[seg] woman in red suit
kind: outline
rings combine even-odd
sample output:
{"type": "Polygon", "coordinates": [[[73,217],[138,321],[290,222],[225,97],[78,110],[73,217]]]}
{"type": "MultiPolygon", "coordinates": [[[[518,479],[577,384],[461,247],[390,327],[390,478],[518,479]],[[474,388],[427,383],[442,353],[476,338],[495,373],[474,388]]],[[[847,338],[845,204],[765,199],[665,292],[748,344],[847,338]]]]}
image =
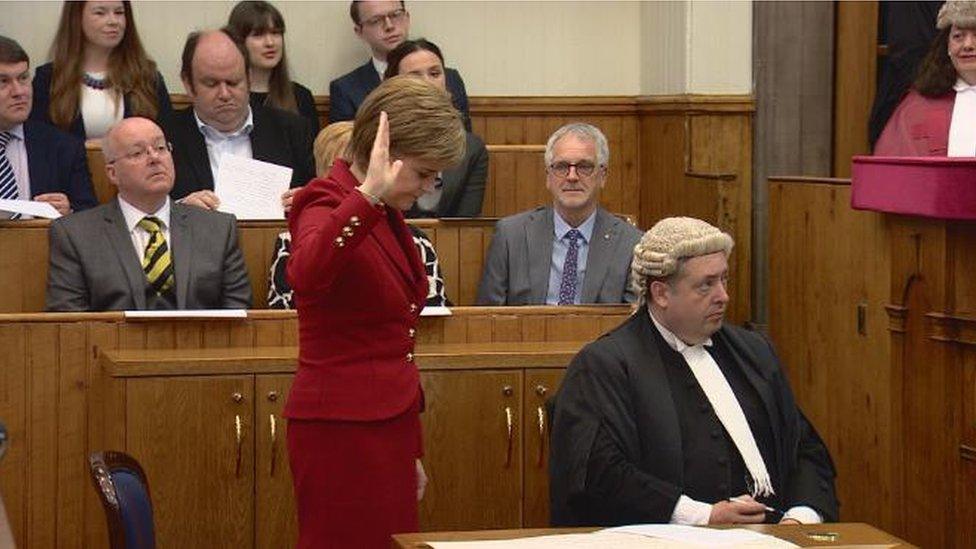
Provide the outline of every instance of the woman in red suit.
{"type": "Polygon", "coordinates": [[[338,159],[326,179],[315,179],[296,195],[289,218],[293,249],[287,270],[299,316],[299,364],[285,410],[289,421],[287,437],[299,520],[299,547],[388,548],[391,534],[418,530],[417,503],[422,490],[420,413],[423,399],[413,354],[418,318],[427,294],[427,275],[402,215],[418,197],[431,188],[438,172],[459,161],[466,142],[461,116],[453,107],[447,93],[420,79],[406,76],[386,80],[368,96],[357,113],[348,153],[351,163],[338,159]]]}

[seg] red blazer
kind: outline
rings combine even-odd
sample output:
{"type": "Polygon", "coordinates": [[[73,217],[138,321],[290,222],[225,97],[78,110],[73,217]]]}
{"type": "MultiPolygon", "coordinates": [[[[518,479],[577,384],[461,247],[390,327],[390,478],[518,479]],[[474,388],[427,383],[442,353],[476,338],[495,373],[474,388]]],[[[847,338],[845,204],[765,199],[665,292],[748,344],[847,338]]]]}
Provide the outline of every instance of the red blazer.
{"type": "Polygon", "coordinates": [[[417,321],[425,302],[428,285],[425,270],[400,211],[370,204],[356,188],[359,183],[345,162],[337,161],[327,179],[315,179],[296,194],[288,220],[293,244],[286,272],[293,291],[299,320],[299,365],[285,409],[286,418],[370,421],[391,418],[404,412],[420,398],[419,374],[413,358],[417,321]]]}
{"type": "Polygon", "coordinates": [[[945,95],[935,98],[928,98],[913,90],[904,97],[887,123],[875,146],[873,154],[877,156],[946,156],[949,132],[956,93],[952,91],[945,95]]]}

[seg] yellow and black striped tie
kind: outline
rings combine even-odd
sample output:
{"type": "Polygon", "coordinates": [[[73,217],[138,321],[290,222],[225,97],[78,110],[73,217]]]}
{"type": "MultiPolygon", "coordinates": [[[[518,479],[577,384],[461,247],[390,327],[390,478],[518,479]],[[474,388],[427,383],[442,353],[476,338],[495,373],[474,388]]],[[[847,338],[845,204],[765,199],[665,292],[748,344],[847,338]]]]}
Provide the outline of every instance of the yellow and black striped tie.
{"type": "Polygon", "coordinates": [[[147,216],[139,221],[137,225],[149,233],[150,239],[146,247],[142,265],[148,281],[148,293],[160,295],[171,289],[174,283],[174,270],[170,253],[164,236],[161,229],[161,222],[157,217],[147,216]]]}

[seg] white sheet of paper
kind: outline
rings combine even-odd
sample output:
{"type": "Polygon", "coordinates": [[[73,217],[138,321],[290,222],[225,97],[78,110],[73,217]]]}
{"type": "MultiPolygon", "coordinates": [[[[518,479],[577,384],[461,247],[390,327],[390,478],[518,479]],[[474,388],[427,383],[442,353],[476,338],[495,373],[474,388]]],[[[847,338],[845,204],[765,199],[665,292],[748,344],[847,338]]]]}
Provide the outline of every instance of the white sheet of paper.
{"type": "Polygon", "coordinates": [[[51,219],[56,219],[62,216],[51,204],[44,202],[28,200],[20,200],[0,199],[0,210],[4,211],[29,215],[36,217],[51,219]]]}
{"type": "Polygon", "coordinates": [[[224,319],[247,318],[247,312],[243,309],[219,309],[195,310],[188,309],[184,310],[128,310],[123,312],[126,319],[195,318],[205,318],[224,319]]]}
{"type": "Polygon", "coordinates": [[[220,200],[219,211],[232,213],[239,219],[284,219],[284,213],[281,203],[281,196],[289,187],[293,170],[287,167],[235,155],[225,154],[220,158],[220,165],[213,190],[220,200]]]}
{"type": "Polygon", "coordinates": [[[426,306],[421,312],[420,316],[423,317],[428,316],[432,317],[443,316],[451,316],[452,314],[451,310],[447,307],[435,306],[426,306]]]}
{"type": "Polygon", "coordinates": [[[742,528],[717,529],[693,526],[665,524],[639,524],[605,529],[600,532],[628,533],[685,544],[694,547],[709,547],[722,548],[745,547],[796,548],[795,544],[769,535],[742,528]]]}
{"type": "Polygon", "coordinates": [[[430,541],[424,542],[433,549],[587,549],[653,549],[670,547],[664,543],[648,538],[631,534],[594,532],[593,533],[549,535],[502,540],[440,542],[430,541]]]}

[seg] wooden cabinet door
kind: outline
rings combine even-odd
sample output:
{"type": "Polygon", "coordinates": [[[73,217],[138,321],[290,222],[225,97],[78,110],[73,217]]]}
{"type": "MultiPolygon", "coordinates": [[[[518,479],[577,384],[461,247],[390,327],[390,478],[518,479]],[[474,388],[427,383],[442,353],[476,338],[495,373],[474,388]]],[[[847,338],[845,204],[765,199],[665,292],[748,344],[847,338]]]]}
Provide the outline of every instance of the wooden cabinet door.
{"type": "Polygon", "coordinates": [[[255,382],[255,517],[255,548],[268,549],[295,546],[298,530],[292,480],[287,452],[286,421],[281,415],[293,379],[292,375],[258,375],[255,382]]]}
{"type": "Polygon", "coordinates": [[[253,375],[152,378],[132,378],[126,381],[126,450],[140,462],[147,475],[154,508],[157,547],[197,547],[242,549],[252,547],[254,539],[253,477],[254,423],[253,375]]]}
{"type": "Polygon", "coordinates": [[[525,427],[523,434],[525,452],[524,463],[524,505],[523,528],[549,527],[549,484],[548,463],[550,426],[545,404],[556,392],[565,372],[563,369],[527,369],[525,375],[524,416],[522,422],[525,427]]]}
{"type": "Polygon", "coordinates": [[[522,473],[521,468],[521,415],[522,371],[487,371],[450,371],[424,372],[421,376],[426,398],[426,411],[421,415],[424,429],[425,455],[423,461],[430,480],[420,508],[420,528],[425,531],[506,528],[518,528],[521,522],[522,473]]]}

